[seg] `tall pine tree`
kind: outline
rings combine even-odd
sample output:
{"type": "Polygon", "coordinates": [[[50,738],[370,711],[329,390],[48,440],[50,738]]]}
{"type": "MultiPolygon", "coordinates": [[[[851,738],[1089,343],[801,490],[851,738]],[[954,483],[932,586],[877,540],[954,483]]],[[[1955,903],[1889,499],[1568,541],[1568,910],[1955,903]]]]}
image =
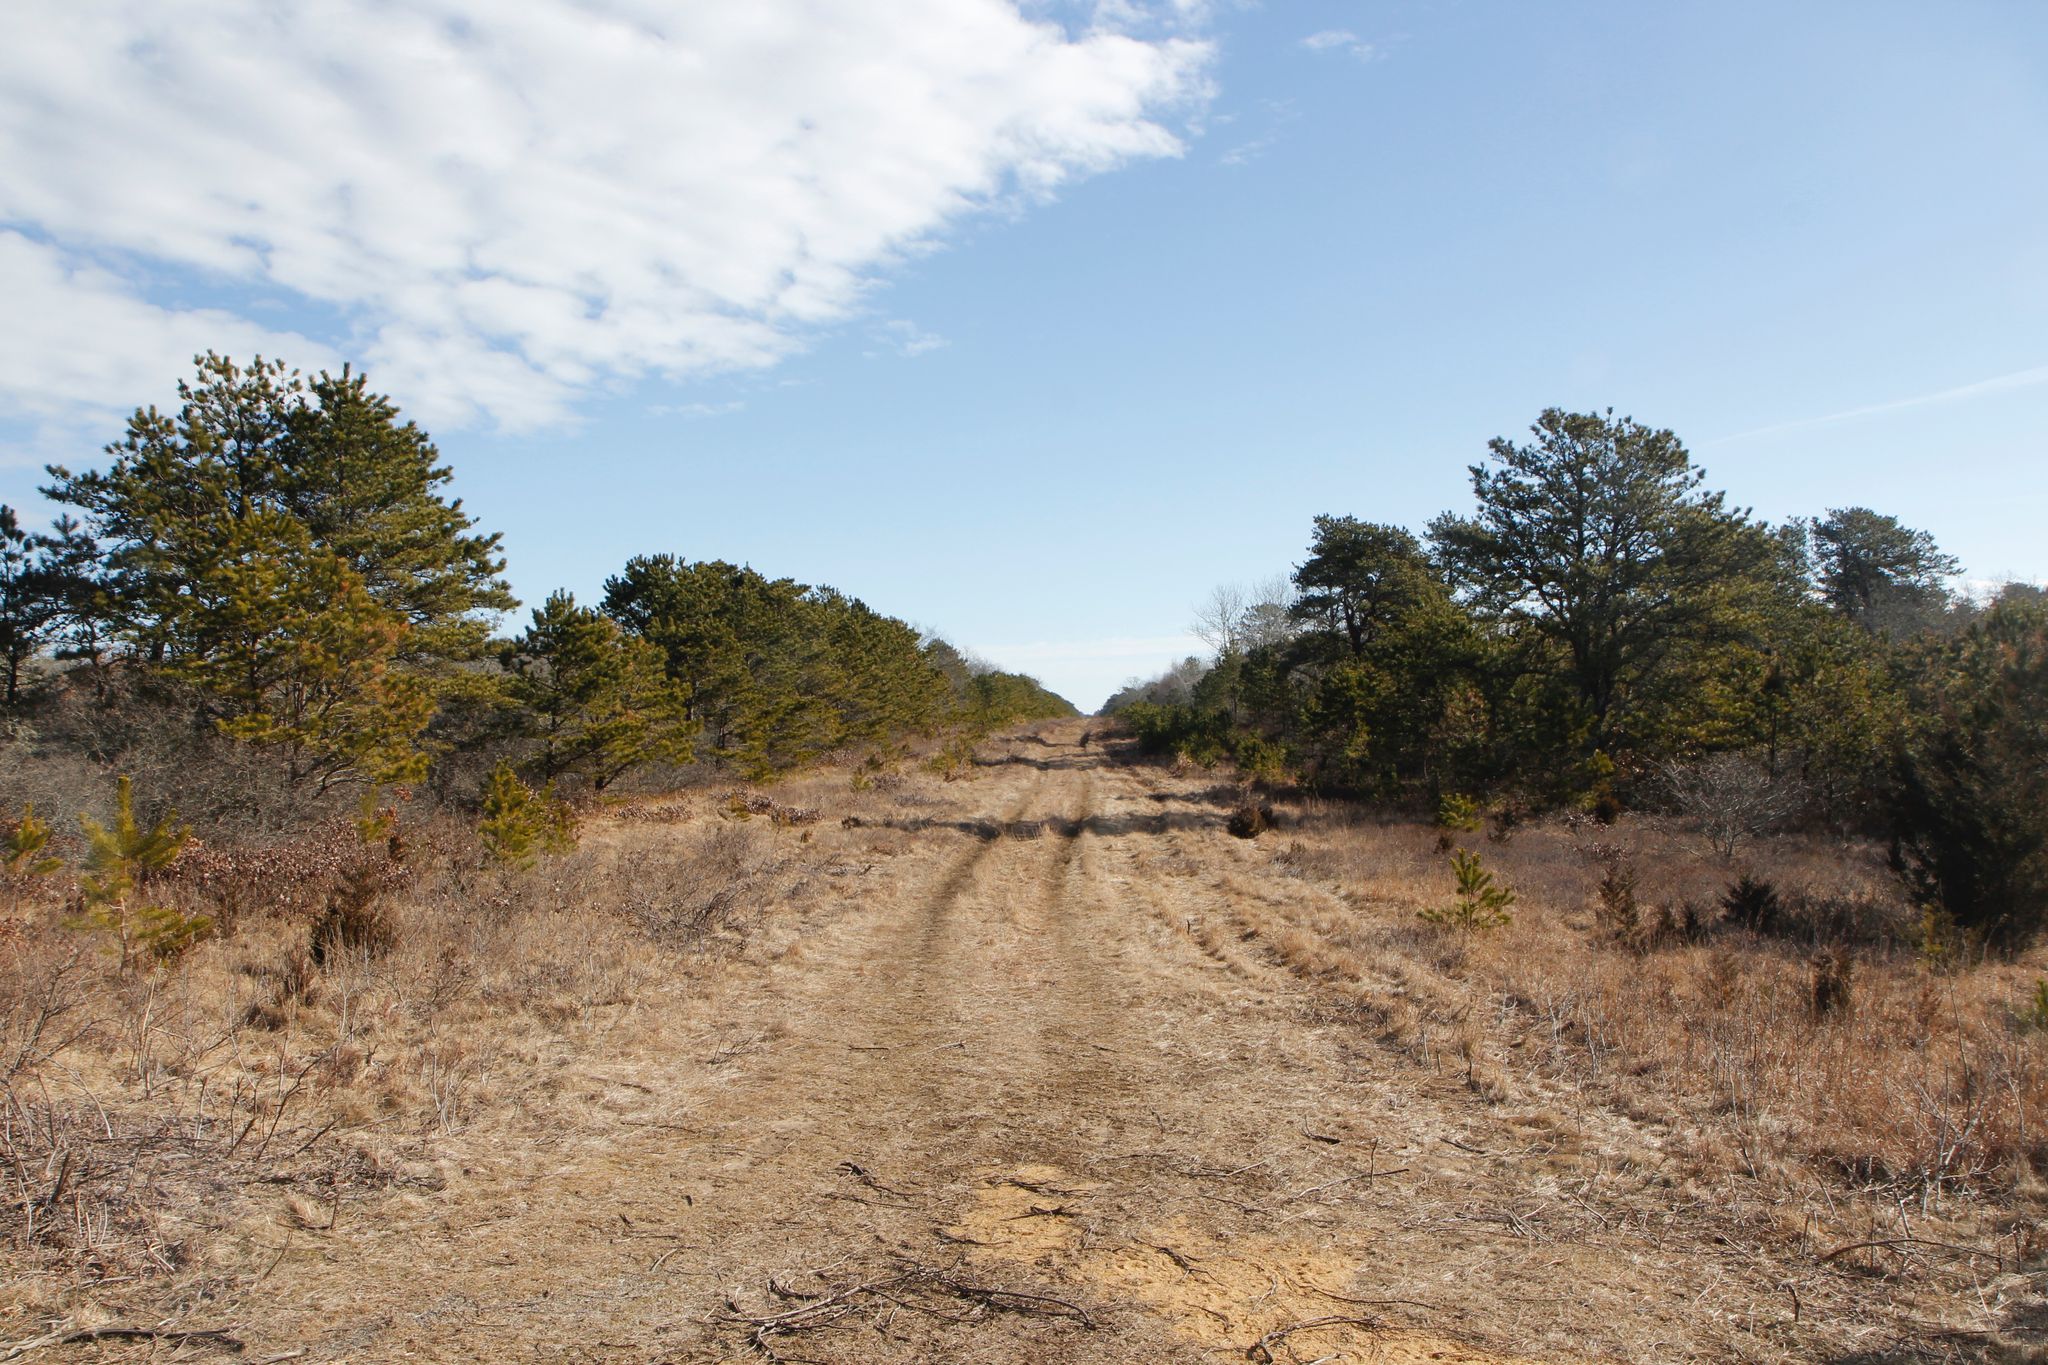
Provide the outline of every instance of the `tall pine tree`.
{"type": "Polygon", "coordinates": [[[529,629],[503,652],[510,696],[520,705],[526,730],[538,743],[535,765],[546,782],[574,773],[600,791],[625,772],[650,762],[687,760],[697,727],[687,714],[682,694],[664,671],[661,651],[651,643],[630,635],[597,610],[578,607],[569,593],[557,592],[535,611],[529,629]]]}
{"type": "Polygon", "coordinates": [[[503,579],[497,536],[476,533],[472,519],[442,492],[450,476],[423,433],[351,371],[306,380],[282,363],[258,358],[246,367],[210,352],[197,360],[197,379],[179,384],[180,408],[172,415],[153,408],[136,411],[104,470],[76,473],[51,465],[48,497],[81,510],[83,532],[102,547],[105,571],[98,626],[152,663],[206,654],[217,642],[190,629],[200,622],[182,600],[240,523],[257,516],[282,516],[299,525],[309,546],[341,560],[377,606],[407,622],[405,661],[415,667],[480,656],[491,615],[516,605],[503,579]]]}

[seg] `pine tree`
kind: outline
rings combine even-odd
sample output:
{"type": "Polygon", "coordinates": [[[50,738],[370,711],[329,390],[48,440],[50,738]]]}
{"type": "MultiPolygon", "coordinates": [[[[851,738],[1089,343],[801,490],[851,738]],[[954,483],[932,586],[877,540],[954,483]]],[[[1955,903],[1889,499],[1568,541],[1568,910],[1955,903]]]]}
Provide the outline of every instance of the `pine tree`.
{"type": "Polygon", "coordinates": [[[378,604],[401,615],[410,625],[402,656],[417,664],[482,657],[490,624],[485,614],[509,610],[519,605],[500,576],[504,569],[498,535],[478,535],[460,500],[447,501],[440,491],[453,477],[424,431],[401,416],[389,398],[370,392],[365,377],[345,367],[340,377],[322,373],[306,385],[311,406],[290,410],[281,447],[283,506],[305,524],[314,541],[346,561],[378,604]]]}
{"type": "Polygon", "coordinates": [[[472,519],[440,493],[449,476],[426,437],[352,371],[306,380],[280,362],[258,358],[246,368],[213,353],[197,358],[197,380],[179,384],[181,406],[174,415],[147,408],[134,413],[105,470],[76,473],[51,465],[47,496],[81,510],[84,534],[105,550],[99,627],[151,662],[206,654],[217,642],[191,631],[194,619],[179,600],[237,523],[265,515],[286,517],[301,526],[310,545],[344,562],[376,605],[409,624],[403,661],[416,667],[479,655],[488,623],[481,615],[515,605],[499,574],[498,537],[475,534],[472,519]]]}
{"type": "Polygon", "coordinates": [[[1894,517],[1861,507],[1831,509],[1823,518],[1798,524],[1810,535],[1814,577],[1821,596],[1832,607],[1867,628],[1909,627],[1939,616],[1948,599],[1942,582],[1961,571],[1960,561],[1940,551],[1932,534],[1904,526],[1894,517]]]}
{"type": "Polygon", "coordinates": [[[1674,433],[1605,414],[1548,409],[1531,430],[1535,440],[1522,446],[1500,437],[1489,443],[1493,466],[1474,465],[1469,472],[1479,508],[1471,518],[1446,515],[1431,522],[1430,537],[1437,553],[1476,610],[1543,647],[1528,660],[1557,685],[1558,696],[1544,707],[1566,722],[1578,756],[1655,742],[1654,725],[1638,704],[1653,687],[1676,649],[1724,640],[1743,625],[1729,600],[1746,580],[1767,569],[1775,551],[1769,534],[1701,485],[1704,477],[1674,433]]]}
{"type": "Polygon", "coordinates": [[[434,710],[433,698],[422,679],[396,666],[410,626],[376,601],[346,563],[312,542],[299,521],[267,509],[227,524],[208,554],[191,562],[188,589],[160,618],[176,636],[205,646],[175,653],[167,669],[198,688],[206,708],[225,734],[281,753],[290,778],[324,790],[339,782],[389,783],[417,780],[427,761],[417,742],[434,710]]]}
{"type": "Polygon", "coordinates": [[[15,509],[0,503],[0,671],[4,671],[4,703],[11,708],[18,703],[23,666],[49,643],[51,628],[61,613],[46,566],[35,553],[37,539],[21,528],[15,509]]]}
{"type": "Polygon", "coordinates": [[[537,792],[520,779],[509,762],[500,762],[487,778],[478,832],[484,847],[493,858],[516,867],[528,867],[543,853],[559,854],[574,849],[576,839],[573,817],[566,806],[554,797],[552,786],[537,792]]]}
{"type": "Polygon", "coordinates": [[[1963,929],[2007,950],[2029,943],[2048,927],[2048,606],[2015,598],[1999,603],[1953,641],[1924,646],[1915,681],[1916,733],[1901,747],[1889,812],[1894,828],[1892,864],[1916,898],[1963,929]]]}
{"type": "Polygon", "coordinates": [[[171,812],[146,830],[134,816],[132,782],[124,775],[118,779],[115,822],[110,828],[83,814],[79,821],[88,841],[87,874],[79,881],[85,902],[84,925],[112,932],[119,946],[121,970],[127,971],[140,951],[172,957],[211,930],[211,920],[205,916],[185,916],[170,908],[137,903],[140,889],[149,875],[168,866],[181,852],[189,835],[171,812]]]}
{"type": "Polygon", "coordinates": [[[52,832],[51,827],[36,816],[33,804],[27,803],[19,819],[0,824],[0,873],[13,890],[14,910],[18,912],[22,890],[29,882],[54,873],[63,866],[63,860],[46,852],[52,832]]]}
{"type": "Polygon", "coordinates": [[[67,513],[58,515],[48,533],[36,537],[38,585],[49,606],[48,643],[56,659],[82,661],[89,666],[98,692],[104,698],[109,655],[115,642],[110,631],[119,614],[116,608],[118,582],[108,571],[97,539],[77,520],[67,513]]]}
{"type": "Polygon", "coordinates": [[[505,651],[509,694],[522,708],[528,733],[540,742],[536,765],[547,781],[571,774],[582,776],[600,791],[628,770],[651,762],[684,760],[697,727],[687,716],[682,695],[664,672],[662,654],[652,643],[633,637],[595,609],[577,607],[571,594],[557,591],[534,613],[531,627],[505,651]]]}

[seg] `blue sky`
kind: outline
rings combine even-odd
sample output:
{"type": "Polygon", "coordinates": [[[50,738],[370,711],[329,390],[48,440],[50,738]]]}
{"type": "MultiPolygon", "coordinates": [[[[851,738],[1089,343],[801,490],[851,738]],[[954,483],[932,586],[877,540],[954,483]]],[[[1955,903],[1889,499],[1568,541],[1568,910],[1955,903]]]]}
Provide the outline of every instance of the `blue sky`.
{"type": "Polygon", "coordinates": [[[589,598],[630,553],[668,551],[831,584],[1047,681],[1085,707],[1185,650],[1192,605],[1214,585],[1288,569],[1320,511],[1419,525],[1468,501],[1465,466],[1547,406],[1609,407],[1678,431],[1732,500],[1773,518],[1863,503],[1929,530],[1978,577],[2048,578],[2042,462],[2048,404],[2048,7],[2029,5],[1102,4],[754,2],[718,16],[644,0],[499,8],[450,0],[386,9],[339,0],[321,21],[279,22],[253,0],[211,0],[169,21],[140,1],[83,23],[68,6],[31,0],[12,59],[0,54],[0,287],[18,302],[0,361],[0,498],[38,517],[37,463],[90,464],[128,407],[164,399],[195,348],[277,353],[309,367],[353,358],[436,434],[470,508],[505,537],[515,587],[532,603],[560,585],[589,598]]]}

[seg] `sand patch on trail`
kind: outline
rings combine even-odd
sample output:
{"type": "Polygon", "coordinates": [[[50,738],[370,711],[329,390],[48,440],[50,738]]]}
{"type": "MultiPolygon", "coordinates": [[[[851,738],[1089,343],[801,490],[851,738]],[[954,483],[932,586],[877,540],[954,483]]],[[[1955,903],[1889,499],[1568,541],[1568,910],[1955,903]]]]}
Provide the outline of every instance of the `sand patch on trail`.
{"type": "Polygon", "coordinates": [[[1398,1318],[1431,1312],[1429,1304],[1376,1298],[1346,1289],[1366,1266],[1356,1253],[1269,1237],[1219,1236],[1178,1218],[1127,1237],[1103,1237],[1089,1212],[1089,1196],[1104,1187],[1047,1165],[1033,1164],[987,1176],[966,1212],[947,1230],[946,1239],[964,1248],[970,1261],[987,1268],[1027,1266],[1035,1275],[1055,1277],[1105,1312],[1138,1306],[1207,1355],[1225,1353],[1259,1362],[1374,1362],[1385,1365],[1538,1365],[1524,1358],[1499,1355],[1398,1325],[1398,1318]]]}

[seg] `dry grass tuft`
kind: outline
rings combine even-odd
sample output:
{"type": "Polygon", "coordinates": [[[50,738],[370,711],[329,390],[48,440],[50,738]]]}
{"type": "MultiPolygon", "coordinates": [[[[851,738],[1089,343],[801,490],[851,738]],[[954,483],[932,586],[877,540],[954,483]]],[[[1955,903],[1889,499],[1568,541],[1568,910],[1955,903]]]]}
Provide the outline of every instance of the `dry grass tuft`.
{"type": "Polygon", "coordinates": [[[1649,821],[1528,823],[1490,851],[1487,862],[1520,896],[1512,925],[1451,942],[1416,931],[1415,912],[1444,897],[1451,880],[1431,827],[1375,821],[1338,807],[1302,801],[1275,869],[1323,891],[1329,900],[1261,906],[1249,921],[1301,976],[1359,982],[1356,993],[1380,1000],[1381,1036],[1427,1060],[1454,1058],[1479,1082],[1482,1059],[1512,1055],[1518,1065],[1487,1088],[1567,1097],[1655,1120],[1689,1156],[1693,1178],[1758,1177],[1839,1213],[1858,1197],[1969,1220],[2031,1199],[2048,1159],[2048,1035],[2024,1027],[2044,954],[1947,969],[1922,951],[1917,918],[1892,885],[1874,848],[1791,837],[1751,842],[1741,863],[1703,853],[1685,832],[1649,821]]]}

